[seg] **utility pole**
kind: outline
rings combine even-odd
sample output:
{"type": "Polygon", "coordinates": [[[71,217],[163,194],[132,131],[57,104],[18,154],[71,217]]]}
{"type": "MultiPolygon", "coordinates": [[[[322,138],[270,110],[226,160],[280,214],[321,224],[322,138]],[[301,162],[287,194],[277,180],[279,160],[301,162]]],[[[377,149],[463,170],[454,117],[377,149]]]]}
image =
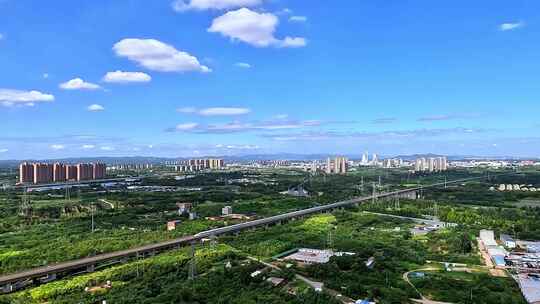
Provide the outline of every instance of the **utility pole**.
{"type": "Polygon", "coordinates": [[[91,231],[93,234],[95,229],[94,214],[94,203],[91,203],[91,231]]]}
{"type": "Polygon", "coordinates": [[[447,178],[445,174],[444,179],[445,179],[444,184],[444,188],[447,189],[447,178]]]}
{"type": "Polygon", "coordinates": [[[191,280],[195,279],[196,273],[196,267],[195,250],[196,252],[195,246],[195,242],[191,242],[191,252],[190,254],[191,258],[189,264],[189,270],[188,279],[191,280]]]}
{"type": "Polygon", "coordinates": [[[372,182],[372,204],[375,204],[375,195],[376,191],[375,186],[376,188],[375,183],[376,182],[372,182]]]}

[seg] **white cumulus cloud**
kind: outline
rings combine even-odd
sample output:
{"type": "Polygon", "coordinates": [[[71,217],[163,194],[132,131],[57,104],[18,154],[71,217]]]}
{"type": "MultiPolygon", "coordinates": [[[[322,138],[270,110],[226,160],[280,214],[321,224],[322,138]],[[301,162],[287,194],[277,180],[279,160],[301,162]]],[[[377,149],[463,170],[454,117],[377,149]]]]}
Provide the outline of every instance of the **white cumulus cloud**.
{"type": "Polygon", "coordinates": [[[95,145],[90,144],[86,144],[81,147],[84,149],[91,149],[95,148],[95,145]]]}
{"type": "Polygon", "coordinates": [[[106,151],[113,151],[116,149],[113,147],[107,146],[104,146],[100,147],[101,150],[106,151]]]}
{"type": "Polygon", "coordinates": [[[177,50],[175,47],[154,39],[144,39],[128,38],[120,41],[114,45],[113,49],[118,56],[127,58],[150,70],[165,72],[188,72],[193,71],[206,73],[211,71],[211,69],[201,64],[197,58],[186,52],[177,50]]]}
{"type": "Polygon", "coordinates": [[[61,84],[58,86],[62,89],[67,90],[94,90],[102,88],[99,85],[84,81],[83,79],[79,78],[75,78],[61,84]]]}
{"type": "Polygon", "coordinates": [[[111,83],[143,83],[151,81],[151,76],[145,73],[141,72],[126,72],[118,70],[113,72],[109,72],[103,77],[103,81],[111,83]]]}
{"type": "Polygon", "coordinates": [[[9,149],[2,148],[1,150],[0,148],[0,153],[5,153],[9,151],[9,149]]]}
{"type": "Polygon", "coordinates": [[[12,106],[18,104],[33,106],[37,102],[49,102],[55,100],[54,96],[50,94],[46,94],[35,90],[28,91],[24,91],[11,89],[0,89],[0,104],[6,106],[12,106]]]}
{"type": "Polygon", "coordinates": [[[243,7],[250,7],[257,6],[262,4],[262,0],[177,0],[172,3],[173,9],[178,12],[181,12],[189,10],[199,10],[199,11],[212,9],[217,10],[229,9],[243,7]]]}
{"type": "Polygon", "coordinates": [[[242,8],[237,10],[228,12],[214,19],[207,31],[213,33],[218,33],[235,41],[237,40],[258,47],[267,47],[271,46],[278,47],[302,47],[306,45],[306,39],[299,37],[286,37],[282,39],[275,38],[274,34],[279,23],[278,17],[271,13],[259,13],[246,8],[242,8]]]}
{"type": "Polygon", "coordinates": [[[252,67],[249,63],[239,62],[234,65],[241,68],[246,68],[248,69],[252,67]]]}
{"type": "Polygon", "coordinates": [[[88,111],[93,112],[98,112],[103,111],[106,109],[101,105],[97,104],[93,104],[87,107],[87,109],[88,111]]]}
{"type": "Polygon", "coordinates": [[[519,22],[515,23],[504,23],[499,26],[499,28],[501,31],[505,31],[514,30],[522,27],[525,25],[524,22],[519,22]]]}

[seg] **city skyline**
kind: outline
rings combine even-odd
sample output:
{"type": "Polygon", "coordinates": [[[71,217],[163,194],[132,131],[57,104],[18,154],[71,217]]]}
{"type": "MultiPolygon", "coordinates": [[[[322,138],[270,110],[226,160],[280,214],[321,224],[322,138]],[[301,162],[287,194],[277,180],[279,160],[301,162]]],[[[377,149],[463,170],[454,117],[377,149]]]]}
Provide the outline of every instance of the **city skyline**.
{"type": "Polygon", "coordinates": [[[537,106],[536,90],[540,65],[532,56],[540,50],[534,20],[540,4],[525,1],[505,2],[399,3],[362,2],[344,5],[322,4],[316,7],[290,1],[154,1],[150,3],[130,0],[73,4],[64,0],[50,4],[25,1],[3,0],[0,4],[0,66],[0,109],[2,132],[0,136],[0,159],[51,159],[72,157],[139,156],[185,157],[290,153],[309,154],[360,155],[366,150],[382,155],[421,154],[539,157],[540,139],[537,135],[540,125],[533,109],[537,106]]]}

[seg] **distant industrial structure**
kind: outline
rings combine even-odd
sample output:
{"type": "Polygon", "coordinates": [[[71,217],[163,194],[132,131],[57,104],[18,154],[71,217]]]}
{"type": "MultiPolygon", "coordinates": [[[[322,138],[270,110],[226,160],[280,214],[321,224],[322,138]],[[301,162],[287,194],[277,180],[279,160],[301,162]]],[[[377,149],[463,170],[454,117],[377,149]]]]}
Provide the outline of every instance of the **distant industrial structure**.
{"type": "Polygon", "coordinates": [[[432,157],[428,158],[420,158],[416,159],[414,169],[415,172],[439,172],[446,171],[448,168],[448,162],[446,157],[432,157]]]}
{"type": "Polygon", "coordinates": [[[326,172],[328,174],[343,174],[347,173],[348,162],[347,158],[343,157],[336,157],[333,159],[329,158],[327,159],[326,172]]]}
{"type": "Polygon", "coordinates": [[[68,165],[61,163],[56,163],[52,164],[48,163],[32,163],[24,162],[19,165],[19,184],[44,184],[71,181],[83,181],[105,179],[107,165],[103,163],[81,163],[74,165],[68,165]]]}
{"type": "Polygon", "coordinates": [[[175,171],[184,172],[192,172],[205,170],[209,169],[210,170],[216,170],[224,168],[224,159],[207,158],[205,159],[192,159],[178,162],[174,165],[175,171]]]}

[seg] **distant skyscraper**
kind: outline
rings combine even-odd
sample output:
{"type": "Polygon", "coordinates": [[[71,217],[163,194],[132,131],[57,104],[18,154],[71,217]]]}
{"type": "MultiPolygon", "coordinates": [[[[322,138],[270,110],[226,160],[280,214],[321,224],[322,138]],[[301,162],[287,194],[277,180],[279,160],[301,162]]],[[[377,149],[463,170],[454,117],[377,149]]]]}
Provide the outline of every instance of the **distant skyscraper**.
{"type": "Polygon", "coordinates": [[[367,151],[362,155],[361,164],[362,165],[368,165],[369,161],[369,155],[367,151]]]}
{"type": "Polygon", "coordinates": [[[378,163],[378,158],[377,154],[374,153],[373,156],[371,163],[372,165],[376,166],[378,163]]]}
{"type": "Polygon", "coordinates": [[[416,159],[415,164],[415,171],[417,172],[426,171],[433,172],[437,172],[446,171],[448,168],[447,158],[445,157],[437,157],[435,158],[422,158],[416,159]]]}
{"type": "Polygon", "coordinates": [[[331,158],[327,158],[327,160],[326,173],[331,174],[333,173],[338,174],[345,174],[347,171],[347,158],[343,157],[337,157],[332,160],[331,158]]]}

